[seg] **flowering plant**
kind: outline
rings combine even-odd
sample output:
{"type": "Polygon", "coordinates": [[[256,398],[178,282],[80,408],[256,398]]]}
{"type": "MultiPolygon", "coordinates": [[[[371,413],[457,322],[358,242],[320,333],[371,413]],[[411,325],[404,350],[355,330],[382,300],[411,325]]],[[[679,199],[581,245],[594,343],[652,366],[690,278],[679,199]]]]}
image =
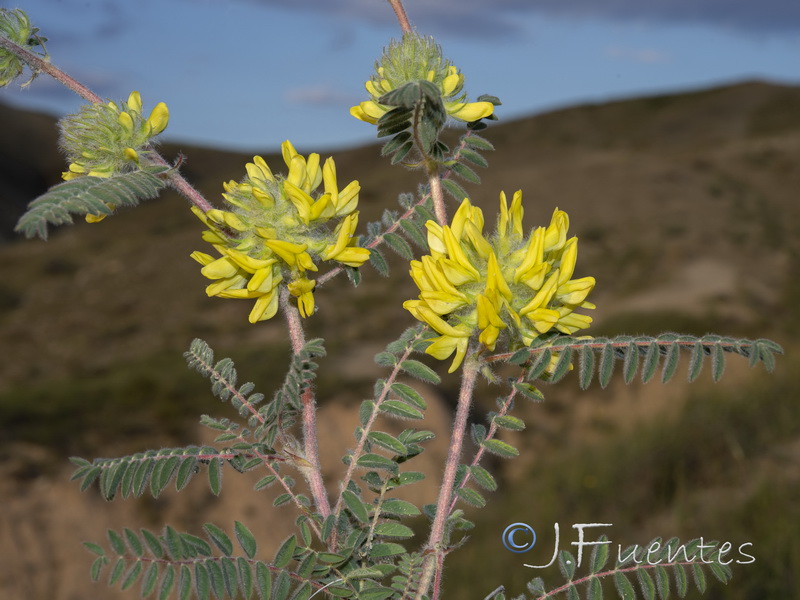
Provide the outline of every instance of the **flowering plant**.
{"type": "MultiPolygon", "coordinates": [[[[538,381],[558,382],[577,363],[583,389],[596,377],[604,388],[621,359],[627,384],[640,367],[643,380],[650,381],[664,355],[663,380],[674,376],[680,349],[692,352],[690,380],[709,356],[715,381],[723,374],[725,352],[739,353],[770,368],[781,349],[773,341],[683,336],[599,338],[573,335],[590,327],[594,276],[577,276],[578,238],[568,236],[569,217],[556,207],[549,224],[525,230],[521,191],[514,193],[510,204],[502,191],[494,231],[487,230],[483,212],[468,196],[457,180],[479,181],[473,168],[488,166],[483,154],[494,147],[478,133],[494,118],[499,99],[488,95],[469,102],[463,74],[446,59],[436,41],[413,32],[399,0],[390,0],[403,30],[402,40],[390,42],[365,86],[369,98],[351,109],[352,116],[374,126],[392,163],[423,171],[428,182],[417,196],[401,196],[400,212],[390,210],[359,234],[357,180],[340,187],[333,158],[299,154],[288,140],[281,146],[287,174],[275,174],[259,155],[246,165],[243,181],[224,183],[223,208],[216,208],[156,152],[155,139],[168,125],[167,104],[157,103],[146,118],[140,94],[133,92],[125,102],[104,101],[31,50],[43,42],[22,12],[0,9],[0,83],[7,84],[28,64],[33,74],[48,73],[90,101],[80,112],[61,121],[62,144],[69,163],[63,182],[33,202],[17,227],[23,234],[46,236],[47,226],[71,221],[72,213],[96,223],[122,206],[132,206],[170,185],[183,194],[206,229],[200,236],[219,256],[195,251],[210,297],[254,300],[248,321],[261,328],[280,311],[286,320],[293,353],[285,383],[268,402],[252,383],[240,385],[231,359],[216,361],[207,343],[195,339],[186,355],[188,365],[210,379],[214,395],[231,404],[239,419],[203,417],[202,423],[218,433],[214,445],[160,449],[112,459],[72,459],[83,490],[96,483],[105,499],[161,493],[172,481],[179,491],[200,471],[206,471],[211,492],[221,493],[221,473],[226,462],[238,472],[263,471],[255,490],[278,485],[283,491],[274,504],[294,507],[296,529],[269,559],[259,555],[257,539],[245,524],[235,520],[232,538],[222,527],[208,522],[202,537],[167,526],[162,532],[108,531],[108,544],[86,543],[95,558],[90,574],[97,579],[108,569],[110,583],[127,588],[140,580],[142,596],[218,598],[310,598],[316,595],[360,599],[441,598],[445,558],[462,544],[473,525],[460,505],[485,506],[482,490],[494,491],[499,483],[481,462],[487,453],[512,458],[518,450],[498,437],[499,430],[522,430],[524,422],[510,414],[518,397],[541,399],[538,381]],[[417,321],[375,358],[387,371],[361,406],[353,447],[344,453],[345,476],[327,485],[320,468],[315,375],[325,351],[322,339],[306,340],[304,323],[327,298],[314,292],[343,271],[357,285],[368,261],[380,275],[388,275],[387,246],[406,260],[420,295],[402,304],[417,321]],[[434,434],[412,427],[394,435],[378,429],[379,415],[423,422],[427,403],[420,391],[398,379],[403,373],[435,385],[441,380],[433,368],[411,356],[419,354],[450,361],[449,372],[460,371],[461,385],[437,501],[421,507],[395,496],[396,490],[425,477],[408,468],[434,434]],[[464,459],[468,416],[480,373],[502,390],[497,410],[488,414],[488,425],[471,428],[478,451],[464,459]],[[468,124],[458,143],[451,149],[440,135],[452,117],[468,124]],[[414,531],[402,520],[427,516],[427,540],[413,544],[414,531]],[[450,218],[445,193],[460,203],[450,218]]],[[[547,592],[540,578],[528,585],[532,596],[544,599],[563,592],[573,599],[584,585],[590,598],[601,598],[603,579],[613,580],[621,598],[634,595],[629,576],[643,581],[644,597],[655,598],[653,577],[634,555],[607,567],[608,553],[597,551],[589,575],[575,580],[574,559],[567,551],[558,556],[567,584],[547,592]]],[[[711,572],[724,582],[732,576],[728,566],[717,562],[711,572]]],[[[661,597],[668,593],[659,570],[655,576],[661,597]]],[[[501,585],[489,597],[505,597],[501,585]]],[[[661,564],[683,572],[675,561],[661,564]]],[[[677,592],[686,592],[685,573],[677,592]]]]}

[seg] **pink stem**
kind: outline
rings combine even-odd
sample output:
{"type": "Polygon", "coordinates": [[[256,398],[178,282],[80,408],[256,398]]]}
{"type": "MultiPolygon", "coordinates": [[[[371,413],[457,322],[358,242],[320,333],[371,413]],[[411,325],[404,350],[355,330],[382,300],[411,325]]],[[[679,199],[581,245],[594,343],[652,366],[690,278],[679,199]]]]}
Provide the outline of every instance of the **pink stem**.
{"type": "Polygon", "coordinates": [[[403,33],[408,33],[412,32],[412,27],[406,13],[402,0],[388,0],[391,6],[394,11],[403,33]]]}
{"type": "Polygon", "coordinates": [[[429,554],[424,566],[416,600],[420,600],[426,592],[435,573],[436,577],[431,600],[438,600],[440,592],[441,574],[446,549],[443,547],[446,521],[450,513],[450,504],[454,489],[454,484],[465,437],[470,406],[480,365],[474,355],[474,348],[471,348],[463,367],[461,384],[451,440],[434,520],[426,549],[429,554]]]}
{"type": "MultiPolygon", "coordinates": [[[[303,414],[302,425],[305,459],[309,464],[308,469],[303,469],[302,473],[307,479],[318,510],[324,518],[331,514],[331,509],[322,478],[319,457],[316,416],[316,406],[314,394],[312,387],[306,387],[303,391],[301,399],[303,406],[303,414]]],[[[287,322],[294,356],[299,354],[305,344],[305,337],[298,309],[289,300],[290,295],[287,289],[282,289],[280,293],[280,305],[287,322]]]]}

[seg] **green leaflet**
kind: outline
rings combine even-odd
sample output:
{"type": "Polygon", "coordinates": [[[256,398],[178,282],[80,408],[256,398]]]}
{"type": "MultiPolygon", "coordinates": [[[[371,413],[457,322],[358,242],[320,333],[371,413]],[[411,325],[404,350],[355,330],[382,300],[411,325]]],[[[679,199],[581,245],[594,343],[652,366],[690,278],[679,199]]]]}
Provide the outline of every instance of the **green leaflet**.
{"type": "Polygon", "coordinates": [[[171,168],[162,166],[148,166],[138,170],[108,178],[84,176],[55,185],[47,192],[30,203],[26,212],[20,219],[14,230],[22,233],[28,238],[38,236],[47,240],[47,225],[72,224],[72,214],[85,215],[110,215],[114,211],[108,206],[135,206],[142,200],[155,198],[166,185],[166,180],[162,177],[171,168]]]}

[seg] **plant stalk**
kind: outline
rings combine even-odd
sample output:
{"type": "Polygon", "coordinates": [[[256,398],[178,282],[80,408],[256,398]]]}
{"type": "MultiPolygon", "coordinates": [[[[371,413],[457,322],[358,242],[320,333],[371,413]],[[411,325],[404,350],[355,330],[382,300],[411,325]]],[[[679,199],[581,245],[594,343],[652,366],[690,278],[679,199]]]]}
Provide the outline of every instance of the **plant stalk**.
{"type": "Polygon", "coordinates": [[[404,34],[412,32],[412,27],[409,20],[402,2],[402,0],[388,0],[389,3],[394,11],[399,24],[404,34]]]}
{"type": "MultiPolygon", "coordinates": [[[[318,435],[316,416],[316,404],[313,389],[309,386],[303,390],[301,399],[303,407],[302,426],[305,460],[308,464],[307,468],[300,469],[301,474],[305,477],[308,483],[318,511],[324,517],[331,515],[331,509],[322,477],[319,460],[318,435]]],[[[281,309],[285,316],[287,323],[293,352],[295,356],[301,352],[305,344],[305,336],[302,325],[299,310],[291,303],[289,291],[285,288],[281,290],[279,300],[281,309]]]]}
{"type": "Polygon", "coordinates": [[[447,217],[441,180],[438,167],[429,169],[428,174],[431,195],[433,203],[434,211],[437,220],[440,225],[444,227],[447,223],[447,217]]]}
{"type": "Polygon", "coordinates": [[[463,367],[461,385],[448,455],[446,461],[445,470],[429,539],[426,548],[427,555],[416,599],[420,600],[427,591],[435,574],[434,588],[430,600],[438,600],[441,590],[441,575],[446,549],[443,547],[447,520],[451,512],[451,499],[454,492],[454,484],[466,433],[469,412],[480,365],[473,345],[469,351],[463,367]]]}

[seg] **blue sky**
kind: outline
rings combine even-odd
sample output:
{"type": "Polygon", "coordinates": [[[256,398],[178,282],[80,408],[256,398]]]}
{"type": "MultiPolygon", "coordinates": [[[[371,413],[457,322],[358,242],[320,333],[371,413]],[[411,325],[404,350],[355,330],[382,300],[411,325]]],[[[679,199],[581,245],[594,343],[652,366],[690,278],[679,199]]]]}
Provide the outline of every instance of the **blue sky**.
{"type": "MultiPolygon", "coordinates": [[[[20,0],[14,5],[26,11],[48,40],[52,61],[104,97],[124,99],[133,88],[141,92],[146,108],[164,100],[172,116],[165,136],[171,140],[248,151],[273,151],[287,137],[303,152],[321,151],[373,141],[374,128],[349,116],[348,107],[366,98],[363,85],[387,41],[400,33],[388,3],[379,0],[20,0]]],[[[497,114],[504,120],[573,104],[700,88],[754,78],[800,85],[800,0],[460,0],[406,0],[409,15],[419,32],[435,36],[452,62],[464,72],[470,97],[489,92],[504,101],[497,114]]],[[[81,101],[49,79],[41,76],[28,90],[1,89],[0,101],[59,115],[75,111],[81,101]]]]}

